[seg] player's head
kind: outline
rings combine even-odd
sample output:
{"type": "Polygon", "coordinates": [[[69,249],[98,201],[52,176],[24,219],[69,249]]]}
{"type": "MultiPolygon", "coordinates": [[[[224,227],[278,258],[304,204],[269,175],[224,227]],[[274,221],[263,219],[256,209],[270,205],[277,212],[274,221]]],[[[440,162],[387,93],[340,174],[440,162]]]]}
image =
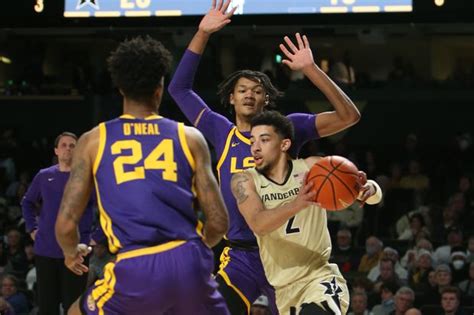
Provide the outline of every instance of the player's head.
{"type": "Polygon", "coordinates": [[[251,153],[254,158],[257,170],[265,172],[272,168],[283,156],[287,159],[287,153],[291,146],[294,136],[294,129],[290,119],[275,111],[266,111],[259,114],[251,120],[251,153]]]}
{"type": "Polygon", "coordinates": [[[107,61],[112,80],[114,84],[125,98],[147,106],[151,105],[154,109],[159,106],[164,89],[164,78],[170,70],[172,56],[162,43],[147,36],[145,37],[138,37],[128,40],[123,41],[111,54],[107,61]]]}
{"type": "Polygon", "coordinates": [[[250,119],[254,116],[262,112],[264,108],[273,108],[277,99],[283,95],[271,82],[268,76],[262,72],[249,70],[241,70],[233,73],[224,80],[218,87],[218,94],[223,105],[235,111],[236,115],[242,116],[250,119]]]}
{"type": "Polygon", "coordinates": [[[57,157],[59,162],[68,164],[71,163],[72,159],[73,152],[77,142],[77,137],[74,133],[70,132],[63,132],[57,136],[54,143],[55,148],[54,149],[55,154],[57,157]]]}

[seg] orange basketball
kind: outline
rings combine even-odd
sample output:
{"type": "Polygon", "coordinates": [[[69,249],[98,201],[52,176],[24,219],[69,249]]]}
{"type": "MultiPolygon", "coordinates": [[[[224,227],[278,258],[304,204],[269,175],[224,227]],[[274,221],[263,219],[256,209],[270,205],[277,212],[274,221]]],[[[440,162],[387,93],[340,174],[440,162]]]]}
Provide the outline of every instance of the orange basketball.
{"type": "Polygon", "coordinates": [[[336,211],[344,209],[353,204],[359,193],[359,186],[357,182],[358,174],[358,168],[349,160],[340,156],[327,156],[316,162],[310,170],[307,178],[307,182],[313,181],[313,185],[312,190],[316,192],[315,201],[327,210],[336,211]]]}

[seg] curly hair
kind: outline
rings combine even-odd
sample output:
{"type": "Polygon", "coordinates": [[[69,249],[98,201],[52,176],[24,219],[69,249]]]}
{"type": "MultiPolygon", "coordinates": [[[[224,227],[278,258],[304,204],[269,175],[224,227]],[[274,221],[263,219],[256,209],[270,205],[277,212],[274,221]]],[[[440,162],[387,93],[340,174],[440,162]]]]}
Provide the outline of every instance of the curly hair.
{"type": "Polygon", "coordinates": [[[162,84],[162,78],[169,73],[171,66],[172,56],[162,43],[148,36],[144,37],[136,37],[132,39],[123,41],[111,54],[107,60],[108,68],[114,85],[121,90],[124,95],[128,98],[140,101],[151,98],[157,87],[162,84]]]}
{"type": "Polygon", "coordinates": [[[217,94],[220,98],[221,104],[230,109],[232,106],[229,102],[229,98],[230,94],[234,92],[235,85],[236,85],[238,80],[243,77],[258,83],[261,83],[265,91],[266,95],[268,95],[268,108],[272,108],[276,107],[276,100],[284,95],[283,93],[276,88],[272,83],[269,77],[265,74],[263,72],[250,70],[240,70],[233,73],[227,77],[224,81],[219,84],[217,94]]]}
{"type": "Polygon", "coordinates": [[[290,139],[293,143],[294,139],[294,127],[290,119],[278,112],[273,110],[269,110],[263,112],[252,118],[250,123],[252,128],[256,126],[265,125],[272,126],[279,135],[284,139],[290,139]]]}

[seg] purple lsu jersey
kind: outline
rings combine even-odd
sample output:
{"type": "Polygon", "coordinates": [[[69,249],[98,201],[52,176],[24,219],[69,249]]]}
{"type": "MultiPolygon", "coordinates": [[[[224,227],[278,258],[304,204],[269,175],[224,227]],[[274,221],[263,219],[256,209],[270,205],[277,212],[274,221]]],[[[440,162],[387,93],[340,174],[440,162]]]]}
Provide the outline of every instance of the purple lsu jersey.
{"type": "Polygon", "coordinates": [[[197,239],[201,237],[199,223],[193,205],[195,198],[193,187],[194,161],[186,141],[184,125],[157,115],[150,116],[144,119],[138,119],[129,115],[125,115],[99,125],[100,137],[99,149],[93,168],[101,225],[108,240],[110,251],[114,253],[144,247],[153,246],[171,241],[197,239]]]}

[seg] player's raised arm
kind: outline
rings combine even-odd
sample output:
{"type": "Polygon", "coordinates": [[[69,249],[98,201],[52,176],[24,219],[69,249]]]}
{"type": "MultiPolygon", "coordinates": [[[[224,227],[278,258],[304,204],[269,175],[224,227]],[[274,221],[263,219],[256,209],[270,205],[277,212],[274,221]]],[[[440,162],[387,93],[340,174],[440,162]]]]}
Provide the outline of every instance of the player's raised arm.
{"type": "Polygon", "coordinates": [[[200,205],[204,212],[206,219],[204,230],[204,242],[210,247],[217,245],[227,231],[229,225],[229,221],[227,209],[224,203],[216,180],[213,174],[211,166],[211,160],[209,150],[206,142],[201,133],[191,127],[186,127],[186,135],[190,149],[195,161],[195,184],[197,192],[197,197],[200,205]]]}
{"type": "Polygon", "coordinates": [[[230,22],[230,17],[233,15],[234,9],[227,13],[225,13],[229,6],[230,0],[224,3],[220,0],[218,3],[214,0],[211,9],[203,18],[195,35],[191,41],[180,62],[177,67],[172,79],[168,87],[168,91],[180,109],[194,126],[198,127],[211,142],[214,137],[214,131],[211,126],[198,125],[205,111],[210,111],[210,109],[204,101],[193,89],[193,84],[194,80],[201,56],[204,50],[210,35],[223,27],[230,22]]]}
{"type": "Polygon", "coordinates": [[[331,111],[320,113],[316,116],[315,125],[320,137],[332,135],[353,125],[360,120],[360,113],[354,104],[350,99],[315,63],[308,39],[305,35],[301,36],[298,32],[296,35],[296,44],[287,36],[283,37],[286,45],[280,43],[280,48],[286,57],[283,61],[292,71],[302,71],[305,75],[327,98],[336,111],[331,111]]]}
{"type": "Polygon", "coordinates": [[[236,200],[240,211],[252,231],[258,235],[265,235],[277,229],[284,224],[293,216],[303,209],[313,204],[314,197],[315,193],[311,191],[312,183],[302,186],[296,198],[290,202],[272,209],[265,208],[256,190],[254,182],[251,175],[244,171],[233,175],[231,183],[232,192],[236,200]]]}
{"type": "MultiPolygon", "coordinates": [[[[92,160],[90,152],[94,147],[94,141],[92,137],[97,130],[96,129],[81,136],[76,146],[73,158],[70,176],[65,188],[58,215],[55,227],[56,238],[64,254],[66,266],[74,273],[79,275],[89,270],[83,263],[83,257],[88,254],[87,246],[83,244],[79,245],[79,231],[78,226],[90,197],[93,187],[92,160]]],[[[94,148],[97,150],[97,143],[94,148]]]]}

